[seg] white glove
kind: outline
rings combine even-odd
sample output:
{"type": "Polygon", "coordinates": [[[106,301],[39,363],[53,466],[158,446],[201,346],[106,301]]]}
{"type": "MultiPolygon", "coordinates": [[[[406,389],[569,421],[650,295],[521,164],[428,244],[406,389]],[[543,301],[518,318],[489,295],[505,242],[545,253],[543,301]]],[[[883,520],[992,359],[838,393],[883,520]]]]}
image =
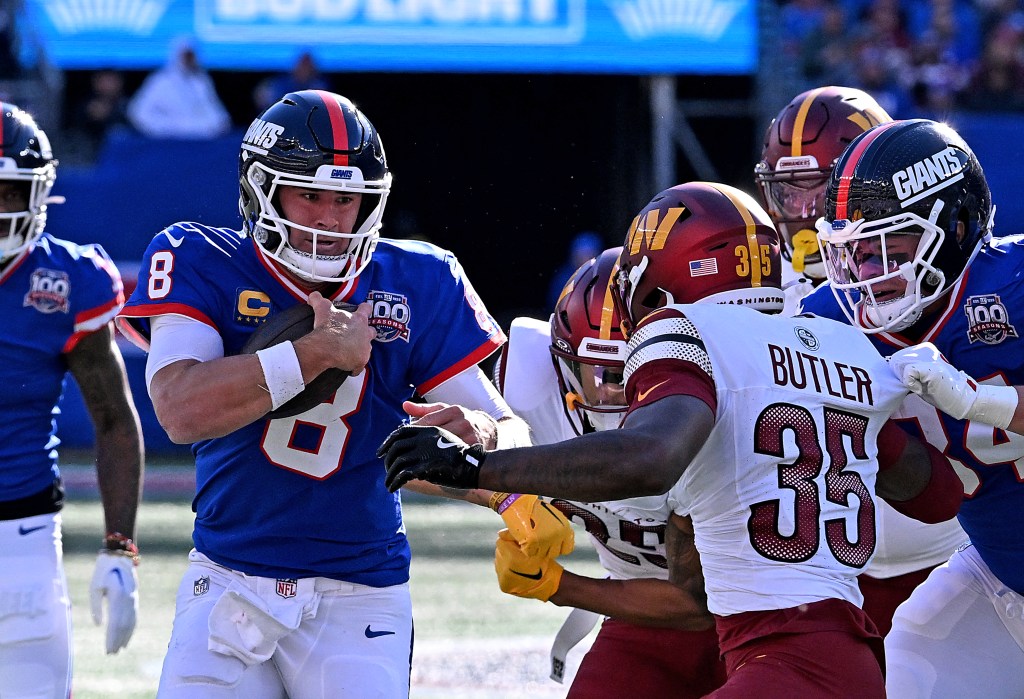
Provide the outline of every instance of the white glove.
{"type": "Polygon", "coordinates": [[[102,624],[103,618],[102,600],[106,596],[108,618],[106,638],[106,654],[114,654],[126,646],[136,626],[139,602],[138,591],[138,580],[133,559],[117,552],[101,551],[98,556],[90,588],[90,599],[92,618],[96,625],[102,624]]]}
{"type": "Polygon", "coordinates": [[[889,359],[890,366],[906,387],[935,407],[957,419],[966,419],[1006,429],[1014,416],[1018,401],[1018,395],[1014,387],[979,384],[970,376],[950,365],[932,343],[923,343],[897,351],[889,359]]]}

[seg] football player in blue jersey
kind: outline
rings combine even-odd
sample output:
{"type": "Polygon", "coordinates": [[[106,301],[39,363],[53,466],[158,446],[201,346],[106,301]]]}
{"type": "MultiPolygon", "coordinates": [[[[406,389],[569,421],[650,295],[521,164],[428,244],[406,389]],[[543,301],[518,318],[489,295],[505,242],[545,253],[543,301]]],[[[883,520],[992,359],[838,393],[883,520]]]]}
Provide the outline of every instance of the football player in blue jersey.
{"type": "Polygon", "coordinates": [[[70,601],[62,565],[61,511],[64,495],[57,459],[57,408],[68,371],[78,384],[95,429],[97,474],[106,530],[90,590],[93,618],[101,624],[106,598],[106,652],[115,654],[128,643],[135,626],[138,608],[135,531],[143,458],[139,422],[128,386],[123,361],[114,341],[112,320],[124,301],[120,274],[99,245],[78,245],[44,233],[48,206],[64,200],[51,195],[57,166],[47,137],[30,115],[11,103],[0,103],[0,310],[5,330],[0,336],[0,413],[0,566],[0,697],[65,699],[70,696],[72,657],[70,601]]]}
{"type": "MultiPolygon", "coordinates": [[[[819,251],[815,224],[824,212],[826,187],[834,166],[851,141],[866,130],[892,119],[870,95],[858,89],[841,86],[822,86],[797,94],[779,113],[767,129],[761,159],[755,168],[755,179],[766,210],[779,231],[783,244],[783,287],[787,295],[783,315],[795,314],[800,299],[826,280],[826,270],[819,251]]],[[[863,607],[883,637],[888,633],[895,610],[934,568],[943,563],[967,537],[956,518],[930,525],[904,516],[879,498],[877,526],[880,544],[876,553],[858,578],[864,598],[863,607]]]]}
{"type": "Polygon", "coordinates": [[[888,694],[897,697],[1019,697],[1024,695],[1024,544],[1019,533],[1024,522],[1024,411],[1019,398],[1024,378],[1024,349],[1017,326],[1024,311],[1024,236],[992,237],[993,205],[983,169],[967,143],[949,125],[920,119],[885,123],[856,138],[837,164],[828,186],[825,214],[817,226],[829,284],[802,300],[802,310],[848,322],[862,329],[902,374],[906,384],[925,400],[910,396],[898,417],[948,456],[963,480],[965,495],[958,517],[970,540],[927,578],[897,611],[885,642],[888,694]],[[983,383],[977,384],[938,361],[939,354],[983,383]]]}
{"type": "Polygon", "coordinates": [[[457,415],[463,438],[493,447],[528,439],[525,423],[514,416],[477,364],[504,344],[505,337],[476,294],[454,255],[429,243],[380,238],[382,219],[392,180],[379,135],[367,117],[345,97],[313,89],[285,95],[255,119],[242,140],[239,162],[241,231],[183,222],[157,233],[144,256],[139,284],[117,321],[149,350],[147,377],[157,416],[174,441],[193,444],[196,467],[194,547],[178,593],[175,620],[157,695],[163,698],[408,696],[413,629],[408,581],[410,555],[399,496],[389,493],[375,448],[406,415],[402,403],[416,394],[433,403],[461,404],[472,409],[457,415]],[[274,315],[307,302],[315,310],[312,332],[249,354],[241,352],[251,336],[274,315]],[[299,414],[269,414],[310,389],[305,386],[329,367],[352,372],[346,381],[299,414]],[[335,300],[359,304],[352,313],[333,306],[335,300]]]}

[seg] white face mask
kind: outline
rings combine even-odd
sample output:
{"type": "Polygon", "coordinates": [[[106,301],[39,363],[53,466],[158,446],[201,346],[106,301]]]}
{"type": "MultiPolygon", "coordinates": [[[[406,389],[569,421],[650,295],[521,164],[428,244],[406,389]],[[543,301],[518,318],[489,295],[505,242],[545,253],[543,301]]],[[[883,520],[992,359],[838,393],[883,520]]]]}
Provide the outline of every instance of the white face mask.
{"type": "Polygon", "coordinates": [[[258,219],[255,223],[254,237],[266,253],[300,278],[315,282],[347,281],[358,276],[369,262],[378,240],[391,180],[390,172],[381,181],[364,181],[357,168],[349,168],[353,178],[343,181],[330,178],[330,166],[322,166],[315,177],[309,177],[276,172],[256,161],[247,173],[250,188],[257,201],[258,219]],[[376,197],[376,203],[361,221],[357,221],[357,229],[347,233],[323,231],[299,224],[284,218],[273,205],[275,193],[280,186],[296,186],[335,191],[358,193],[365,198],[376,197]],[[292,230],[308,232],[314,236],[314,251],[317,238],[347,240],[347,250],[343,255],[320,256],[298,250],[290,244],[289,237],[292,230]],[[268,240],[277,240],[276,245],[268,244],[268,240]]]}
{"type": "Polygon", "coordinates": [[[933,223],[939,212],[933,209],[930,222],[913,213],[899,214],[874,221],[860,220],[838,220],[832,223],[819,219],[817,227],[825,268],[832,289],[849,321],[867,333],[898,332],[909,327],[920,318],[925,307],[946,291],[953,280],[947,280],[943,271],[932,264],[945,238],[945,233],[933,223]]]}

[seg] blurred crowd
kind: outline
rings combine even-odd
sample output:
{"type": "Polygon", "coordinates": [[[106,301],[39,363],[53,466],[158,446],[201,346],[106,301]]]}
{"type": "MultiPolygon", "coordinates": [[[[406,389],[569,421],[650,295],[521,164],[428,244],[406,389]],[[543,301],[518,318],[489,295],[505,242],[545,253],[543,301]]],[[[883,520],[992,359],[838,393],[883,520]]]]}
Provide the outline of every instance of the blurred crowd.
{"type": "Polygon", "coordinates": [[[779,3],[783,46],[808,87],[827,84],[856,86],[872,94],[891,115],[897,118],[943,115],[954,109],[1012,111],[1024,109],[1024,3],[1012,0],[791,0],[779,3]]]}

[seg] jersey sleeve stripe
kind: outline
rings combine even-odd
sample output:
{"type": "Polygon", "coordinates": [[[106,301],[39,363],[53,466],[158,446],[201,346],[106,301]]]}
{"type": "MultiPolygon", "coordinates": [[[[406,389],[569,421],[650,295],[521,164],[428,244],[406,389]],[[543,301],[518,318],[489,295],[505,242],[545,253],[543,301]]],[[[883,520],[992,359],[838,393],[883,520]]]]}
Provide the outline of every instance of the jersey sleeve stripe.
{"type": "Polygon", "coordinates": [[[153,304],[130,306],[123,308],[118,315],[119,317],[134,318],[147,318],[162,315],[181,315],[202,322],[219,331],[218,327],[207,315],[192,307],[177,303],[168,303],[164,304],[153,304]]]}
{"type": "Polygon", "coordinates": [[[645,322],[639,327],[630,340],[624,375],[624,379],[627,383],[631,375],[645,363],[663,359],[677,359],[693,363],[709,376],[713,377],[711,361],[699,332],[692,322],[683,315],[673,315],[665,317],[660,317],[651,322],[645,322]]]}
{"type": "Polygon", "coordinates": [[[416,387],[417,392],[421,395],[425,394],[459,373],[480,362],[502,346],[506,340],[503,332],[491,337],[475,350],[458,362],[416,387]]]}
{"type": "Polygon", "coordinates": [[[123,305],[124,301],[123,294],[119,294],[116,298],[101,306],[83,311],[76,315],[73,332],[83,332],[87,333],[99,329],[116,316],[123,305]]]}

